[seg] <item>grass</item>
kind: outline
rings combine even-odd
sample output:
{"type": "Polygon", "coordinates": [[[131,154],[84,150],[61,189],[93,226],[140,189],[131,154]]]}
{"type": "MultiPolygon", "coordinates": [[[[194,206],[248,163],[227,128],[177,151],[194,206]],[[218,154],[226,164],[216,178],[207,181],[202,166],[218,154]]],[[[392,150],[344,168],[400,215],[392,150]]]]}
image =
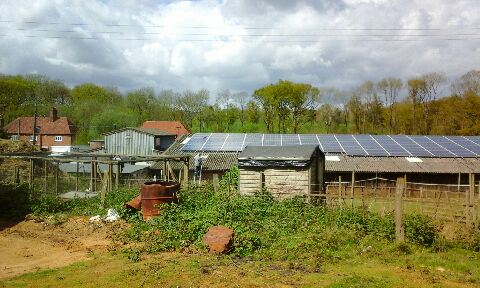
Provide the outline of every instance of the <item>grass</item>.
{"type": "Polygon", "coordinates": [[[88,199],[78,199],[68,202],[48,197],[34,202],[31,208],[36,215],[87,215],[104,214],[106,208],[114,208],[133,225],[122,234],[113,236],[115,241],[127,244],[124,249],[98,255],[92,260],[79,263],[64,268],[28,274],[8,280],[2,284],[6,287],[55,287],[60,285],[70,287],[163,287],[192,286],[210,287],[237,286],[263,287],[268,286],[341,287],[475,287],[480,285],[480,231],[465,231],[452,239],[445,239],[440,232],[442,227],[427,216],[409,213],[405,219],[406,243],[394,243],[394,222],[392,213],[379,213],[360,208],[331,209],[323,206],[307,204],[301,199],[275,201],[265,190],[252,197],[242,197],[225,189],[225,178],[218,193],[214,193],[210,185],[179,191],[180,204],[167,204],[160,207],[162,214],[148,222],[141,221],[137,213],[130,213],[122,208],[122,204],[138,194],[137,189],[121,189],[106,195],[105,208],[99,207],[98,198],[88,199]],[[227,256],[213,256],[208,254],[201,240],[208,228],[215,225],[225,225],[235,230],[233,249],[227,256]]]}
{"type": "Polygon", "coordinates": [[[161,253],[144,255],[140,261],[133,262],[119,254],[108,253],[96,255],[90,260],[77,263],[63,268],[27,274],[1,282],[0,287],[30,287],[108,287],[263,287],[267,286],[274,287],[296,286],[303,287],[477,287],[480,283],[479,253],[470,254],[463,250],[454,250],[444,253],[432,253],[421,249],[405,255],[395,253],[376,255],[377,251],[372,250],[365,254],[354,254],[348,259],[327,263],[320,268],[314,269],[304,265],[302,261],[289,261],[255,260],[231,256],[217,256],[201,253],[190,254],[184,253],[161,253]]]}

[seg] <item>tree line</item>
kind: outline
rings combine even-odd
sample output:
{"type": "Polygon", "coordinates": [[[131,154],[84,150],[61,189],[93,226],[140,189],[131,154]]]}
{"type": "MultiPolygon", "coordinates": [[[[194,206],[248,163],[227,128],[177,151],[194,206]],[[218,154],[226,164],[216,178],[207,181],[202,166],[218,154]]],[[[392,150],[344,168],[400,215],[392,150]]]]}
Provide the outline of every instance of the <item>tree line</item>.
{"type": "Polygon", "coordinates": [[[346,91],[332,87],[315,87],[310,84],[282,80],[256,89],[252,94],[223,90],[213,93],[207,89],[178,91],[164,90],[158,92],[148,87],[121,93],[117,88],[86,83],[70,88],[62,82],[40,75],[0,75],[0,115],[5,124],[21,116],[46,115],[52,107],[57,107],[61,116],[69,117],[77,130],[77,143],[85,143],[89,140],[101,137],[102,133],[125,127],[137,126],[147,120],[180,120],[194,132],[254,132],[277,133],[335,133],[476,135],[480,133],[480,70],[471,70],[453,81],[448,81],[444,74],[434,72],[403,80],[396,78],[385,78],[377,82],[369,81],[346,91]]]}

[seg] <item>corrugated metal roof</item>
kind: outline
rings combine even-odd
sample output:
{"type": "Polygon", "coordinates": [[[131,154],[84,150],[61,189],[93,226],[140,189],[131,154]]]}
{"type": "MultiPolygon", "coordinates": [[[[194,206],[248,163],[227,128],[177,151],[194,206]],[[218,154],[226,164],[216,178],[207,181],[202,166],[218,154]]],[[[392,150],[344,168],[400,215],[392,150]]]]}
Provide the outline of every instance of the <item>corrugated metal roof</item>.
{"type": "Polygon", "coordinates": [[[325,167],[326,171],[339,172],[348,172],[352,171],[365,172],[420,173],[480,173],[480,159],[476,158],[421,158],[422,162],[409,162],[403,157],[363,157],[339,156],[340,161],[326,161],[325,167]]]}
{"type": "MultiPolygon", "coordinates": [[[[405,157],[371,157],[369,156],[361,157],[338,155],[339,161],[325,161],[325,168],[326,172],[349,172],[353,171],[362,172],[412,173],[443,173],[447,174],[460,173],[480,173],[480,158],[421,158],[422,162],[418,163],[413,163],[406,160],[405,157]]],[[[220,171],[229,169],[233,166],[238,165],[238,153],[234,152],[204,152],[203,155],[208,155],[208,157],[203,163],[203,169],[220,171]]],[[[172,146],[163,153],[167,155],[174,155],[191,156],[192,160],[196,153],[193,152],[181,151],[182,143],[187,136],[185,135],[180,137],[172,146]]],[[[152,165],[151,169],[162,169],[163,165],[160,161],[152,165]]],[[[192,161],[190,161],[189,169],[194,169],[192,161]]],[[[180,169],[180,165],[176,166],[173,162],[174,169],[180,169]]]]}
{"type": "Polygon", "coordinates": [[[303,145],[299,146],[248,146],[239,154],[238,159],[241,160],[246,160],[250,159],[259,160],[310,160],[315,153],[320,153],[318,145],[303,145]]]}

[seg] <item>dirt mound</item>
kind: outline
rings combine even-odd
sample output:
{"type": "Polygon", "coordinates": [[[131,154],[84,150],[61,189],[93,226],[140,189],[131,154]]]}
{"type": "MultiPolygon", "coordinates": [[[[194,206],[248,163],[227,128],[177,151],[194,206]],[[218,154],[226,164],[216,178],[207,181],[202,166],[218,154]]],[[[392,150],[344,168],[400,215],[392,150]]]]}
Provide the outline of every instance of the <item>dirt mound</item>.
{"type": "Polygon", "coordinates": [[[55,268],[65,266],[73,263],[77,261],[89,259],[91,252],[106,250],[112,243],[111,235],[124,228],[126,224],[122,221],[118,221],[114,223],[89,223],[87,218],[83,217],[71,218],[64,223],[57,225],[49,224],[49,221],[41,222],[37,222],[33,220],[21,222],[15,225],[10,225],[3,220],[2,227],[12,226],[0,232],[0,275],[0,279],[35,271],[51,268],[55,268]]]}

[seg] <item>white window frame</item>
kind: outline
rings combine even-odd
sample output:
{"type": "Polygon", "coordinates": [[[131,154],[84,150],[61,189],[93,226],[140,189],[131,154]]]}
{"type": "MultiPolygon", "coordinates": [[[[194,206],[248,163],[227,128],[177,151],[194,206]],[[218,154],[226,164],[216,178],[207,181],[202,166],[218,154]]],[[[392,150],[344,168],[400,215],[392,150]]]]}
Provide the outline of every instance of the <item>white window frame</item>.
{"type": "Polygon", "coordinates": [[[11,135],[11,140],[16,141],[14,140],[19,140],[20,139],[19,135],[15,134],[13,135],[11,135]]]}
{"type": "MultiPolygon", "coordinates": [[[[29,140],[29,141],[33,142],[33,135],[30,135],[29,140]]],[[[38,141],[38,135],[35,135],[35,141],[38,141]]]]}
{"type": "Polygon", "coordinates": [[[63,136],[55,136],[54,141],[57,142],[62,142],[63,140],[63,136]]]}

